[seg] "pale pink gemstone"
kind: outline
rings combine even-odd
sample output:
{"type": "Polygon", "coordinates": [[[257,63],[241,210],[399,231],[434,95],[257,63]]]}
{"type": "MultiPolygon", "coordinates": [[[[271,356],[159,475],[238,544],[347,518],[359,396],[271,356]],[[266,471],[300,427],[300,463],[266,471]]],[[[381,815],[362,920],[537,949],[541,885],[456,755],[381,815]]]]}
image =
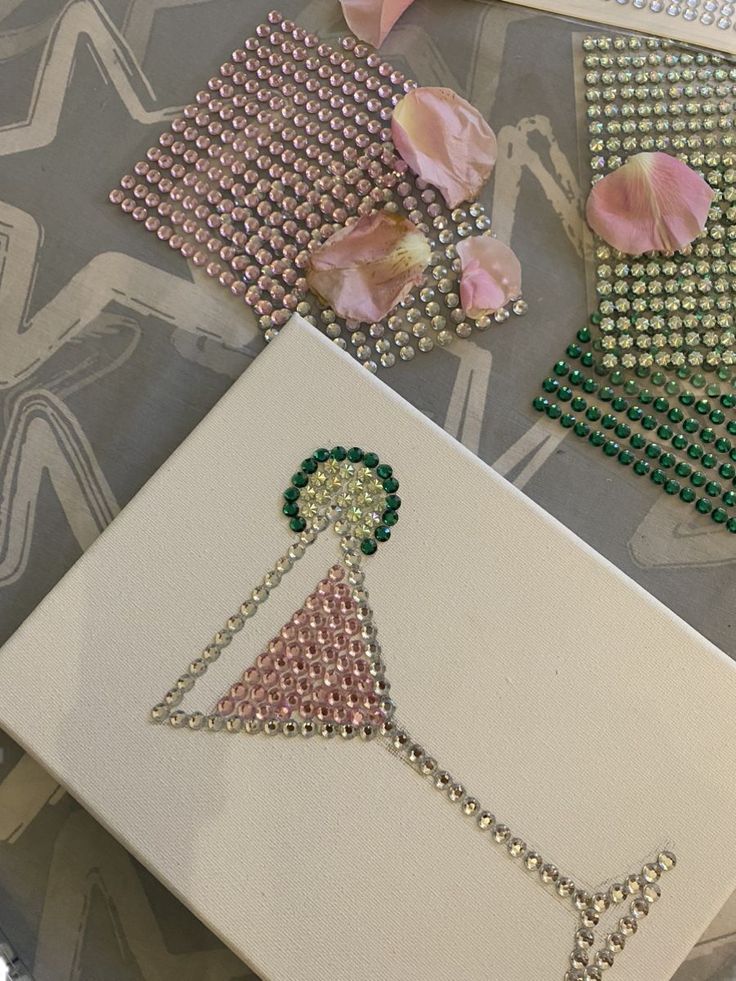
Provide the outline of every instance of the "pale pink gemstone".
{"type": "Polygon", "coordinates": [[[341,724],[345,723],[348,719],[349,715],[347,710],[341,706],[336,706],[333,711],[333,718],[336,723],[341,724]]]}
{"type": "Polygon", "coordinates": [[[321,654],[322,661],[325,663],[333,663],[337,655],[336,649],[331,645],[326,645],[322,647],[321,654]]]}
{"type": "Polygon", "coordinates": [[[313,633],[309,628],[305,627],[299,630],[297,635],[297,639],[300,644],[305,645],[311,643],[313,639],[313,633]]]}
{"type": "Polygon", "coordinates": [[[243,682],[246,684],[251,686],[260,682],[260,672],[258,668],[254,666],[250,666],[243,674],[243,682]]]}
{"type": "Polygon", "coordinates": [[[330,667],[325,670],[324,677],[324,682],[325,686],[334,687],[339,681],[339,676],[337,671],[334,667],[330,667]]]}
{"type": "Polygon", "coordinates": [[[322,666],[319,662],[317,662],[310,665],[309,672],[309,676],[313,679],[317,680],[323,678],[324,670],[322,666]]]}
{"type": "Polygon", "coordinates": [[[268,687],[272,686],[276,684],[278,680],[278,674],[274,669],[263,670],[262,678],[263,684],[268,687]]]}
{"type": "Polygon", "coordinates": [[[308,720],[313,718],[315,711],[315,707],[313,702],[309,700],[302,700],[299,711],[303,719],[308,720]]]}
{"type": "Polygon", "coordinates": [[[250,691],[250,696],[252,700],[259,703],[264,702],[267,696],[267,690],[261,685],[259,684],[252,687],[250,691]]]}
{"type": "Polygon", "coordinates": [[[223,715],[228,715],[232,714],[234,707],[234,703],[232,699],[228,698],[222,698],[217,704],[217,712],[223,715]]]}
{"type": "Polygon", "coordinates": [[[350,617],[345,623],[345,631],[349,636],[353,636],[360,632],[360,625],[357,619],[350,617]]]}
{"type": "Polygon", "coordinates": [[[253,718],[255,714],[255,708],[252,702],[245,700],[239,703],[237,709],[237,715],[244,720],[249,720],[253,718]]]}
{"type": "Polygon", "coordinates": [[[320,651],[316,644],[310,643],[303,648],[303,652],[304,656],[308,661],[312,662],[316,660],[320,657],[320,651]]]}
{"type": "Polygon", "coordinates": [[[297,633],[295,626],[291,623],[284,626],[281,630],[281,634],[282,638],[286,641],[292,641],[296,639],[297,633]]]}
{"type": "Polygon", "coordinates": [[[269,654],[264,652],[259,655],[256,659],[256,665],[263,670],[270,670],[273,666],[273,658],[269,654]]]}
{"type": "Polygon", "coordinates": [[[273,708],[265,702],[258,705],[255,710],[256,716],[259,720],[264,721],[270,720],[273,716],[273,708]]]}
{"type": "Polygon", "coordinates": [[[236,682],[231,688],[230,693],[231,697],[237,701],[244,699],[246,697],[248,689],[242,682],[236,682]]]}
{"type": "Polygon", "coordinates": [[[352,665],[352,660],[347,654],[340,654],[336,660],[336,667],[339,672],[343,673],[350,672],[352,665]]]}
{"type": "Polygon", "coordinates": [[[338,650],[346,650],[349,640],[348,636],[343,632],[341,631],[334,634],[333,639],[333,643],[338,650]]]}

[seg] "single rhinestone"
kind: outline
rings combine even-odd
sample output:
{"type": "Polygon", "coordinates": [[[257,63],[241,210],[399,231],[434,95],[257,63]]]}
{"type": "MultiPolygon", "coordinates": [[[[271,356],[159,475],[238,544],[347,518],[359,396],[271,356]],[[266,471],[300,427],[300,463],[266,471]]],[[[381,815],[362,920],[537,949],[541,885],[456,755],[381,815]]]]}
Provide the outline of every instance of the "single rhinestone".
{"type": "Polygon", "coordinates": [[[577,890],[573,898],[573,902],[577,910],[584,910],[588,908],[592,905],[592,898],[590,894],[583,890],[577,890]]]}
{"type": "Polygon", "coordinates": [[[609,950],[601,950],[596,953],[595,958],[595,964],[602,970],[606,970],[612,967],[614,963],[614,953],[609,950]]]}
{"type": "Polygon", "coordinates": [[[622,883],[613,883],[609,889],[609,899],[615,904],[622,903],[628,894],[627,888],[622,883]]]}
{"type": "Polygon", "coordinates": [[[643,898],[639,897],[632,902],[630,908],[631,915],[638,919],[642,918],[648,915],[649,909],[649,903],[643,898]]]}
{"type": "Polygon", "coordinates": [[[661,873],[658,866],[653,863],[644,866],[642,870],[642,878],[648,883],[652,883],[659,879],[661,873]]]}
{"type": "Polygon", "coordinates": [[[496,824],[492,833],[495,841],[500,844],[507,842],[511,835],[510,828],[502,824],[496,824]]]}
{"type": "Polygon", "coordinates": [[[446,790],[452,781],[451,775],[446,771],[440,771],[435,778],[435,787],[440,791],[446,790]]]}
{"type": "Polygon", "coordinates": [[[526,844],[522,839],[515,837],[508,842],[507,847],[509,853],[513,858],[523,857],[526,851],[526,844]]]}
{"type": "Polygon", "coordinates": [[[553,865],[548,863],[543,865],[540,871],[540,877],[545,884],[553,884],[557,882],[559,878],[559,870],[553,865]]]}
{"type": "Polygon", "coordinates": [[[594,932],[586,928],[579,928],[575,934],[575,942],[577,946],[586,949],[590,949],[593,945],[595,941],[595,937],[594,932]]]}
{"type": "Polygon", "coordinates": [[[462,799],[465,793],[463,785],[459,783],[452,783],[448,790],[448,795],[451,801],[456,802],[462,799]]]}
{"type": "Polygon", "coordinates": [[[620,932],[612,932],[606,936],[606,942],[608,949],[612,951],[614,954],[623,951],[625,944],[625,938],[620,932]]]}
{"type": "Polygon", "coordinates": [[[568,877],[560,877],[556,887],[559,895],[564,898],[569,898],[573,896],[575,892],[575,885],[572,879],[568,877]]]}
{"type": "Polygon", "coordinates": [[[658,865],[661,871],[668,871],[674,868],[676,864],[676,858],[674,854],[667,851],[662,851],[658,857],[658,865]]]}
{"type": "Polygon", "coordinates": [[[464,814],[471,816],[476,813],[479,807],[479,802],[475,798],[469,797],[463,801],[462,808],[464,814]]]}
{"type": "Polygon", "coordinates": [[[661,889],[657,883],[648,883],[643,887],[642,896],[645,901],[651,905],[661,897],[661,889]]]}
{"type": "Polygon", "coordinates": [[[169,714],[169,707],[163,703],[158,703],[151,711],[151,717],[153,722],[161,722],[165,721],[169,714]]]}
{"type": "Polygon", "coordinates": [[[538,871],[542,864],[542,858],[540,854],[530,850],[526,855],[524,861],[526,868],[530,871],[538,871]]]}
{"type": "Polygon", "coordinates": [[[619,920],[619,932],[625,937],[635,934],[638,928],[638,924],[635,917],[626,915],[619,920]]]}
{"type": "Polygon", "coordinates": [[[586,950],[577,946],[570,956],[570,963],[574,969],[578,969],[585,968],[589,962],[589,956],[586,950]]]}
{"type": "Polygon", "coordinates": [[[600,913],[605,912],[609,906],[609,899],[607,895],[603,893],[598,893],[593,896],[592,903],[593,908],[600,913]]]}
{"type": "Polygon", "coordinates": [[[587,928],[592,928],[597,926],[600,920],[600,915],[592,906],[580,912],[580,921],[583,926],[587,928]]]}
{"type": "Polygon", "coordinates": [[[478,826],[483,830],[487,830],[492,827],[495,822],[494,816],[490,811],[482,810],[477,817],[478,826]]]}

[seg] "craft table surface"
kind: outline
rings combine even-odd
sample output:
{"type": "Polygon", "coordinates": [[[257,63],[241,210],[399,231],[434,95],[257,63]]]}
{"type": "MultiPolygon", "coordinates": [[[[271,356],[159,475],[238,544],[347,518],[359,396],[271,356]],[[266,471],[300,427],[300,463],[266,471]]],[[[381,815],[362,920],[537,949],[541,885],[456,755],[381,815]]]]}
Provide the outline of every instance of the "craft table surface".
{"type": "MultiPolygon", "coordinates": [[[[173,107],[184,104],[272,7],[264,0],[5,0],[0,6],[0,643],[6,638],[257,355],[263,341],[247,309],[204,278],[193,280],[186,264],[104,202],[110,184],[153,142],[173,107]]],[[[580,24],[504,3],[466,0],[418,0],[383,46],[386,56],[423,84],[448,84],[473,101],[492,122],[504,151],[504,171],[486,191],[498,237],[511,242],[523,261],[527,317],[382,372],[383,379],[734,658],[732,615],[736,590],[736,540],[708,521],[697,520],[653,486],[642,485],[534,413],[530,404],[543,377],[586,317],[581,207],[589,174],[580,171],[573,74],[580,24]]],[[[0,732],[0,949],[6,935],[37,981],[242,981],[253,976],[5,735],[0,732]]],[[[736,895],[675,976],[678,981],[725,981],[736,977],[736,895]]],[[[335,0],[283,0],[279,9],[310,28],[332,37],[343,29],[335,0]]],[[[291,399],[301,382],[291,378],[291,399]]]]}

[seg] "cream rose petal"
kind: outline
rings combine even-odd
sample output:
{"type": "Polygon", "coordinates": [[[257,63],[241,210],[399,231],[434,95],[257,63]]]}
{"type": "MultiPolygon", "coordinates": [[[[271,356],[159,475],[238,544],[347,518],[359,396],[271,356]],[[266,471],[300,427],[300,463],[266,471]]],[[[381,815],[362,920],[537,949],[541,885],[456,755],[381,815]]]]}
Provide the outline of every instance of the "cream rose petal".
{"type": "Polygon", "coordinates": [[[334,233],[327,241],[312,253],[306,279],[311,290],[342,317],[367,323],[381,321],[422,279],[431,255],[430,245],[425,236],[406,218],[381,210],[359,219],[334,233]]]}
{"type": "Polygon", "coordinates": [[[497,154],[497,141],[494,133],[480,113],[468,102],[450,89],[435,87],[419,87],[411,91],[399,101],[393,111],[391,125],[393,141],[398,152],[414,173],[439,189],[449,207],[454,207],[464,201],[475,198],[493,170],[497,154]]]}
{"type": "Polygon", "coordinates": [[[635,154],[623,165],[596,183],[588,197],[586,212],[588,224],[604,241],[623,253],[637,255],[647,252],[674,252],[690,244],[704,229],[714,191],[699,174],[677,158],[661,152],[635,154]]]}
{"type": "Polygon", "coordinates": [[[411,4],[414,0],[341,0],[343,14],[350,29],[357,37],[377,47],[381,44],[391,29],[402,14],[411,4]]]}
{"type": "Polygon", "coordinates": [[[461,263],[461,273],[460,294],[462,307],[466,315],[474,320],[497,310],[521,294],[521,266],[513,250],[498,240],[489,236],[477,236],[461,240],[456,247],[461,263]]]}

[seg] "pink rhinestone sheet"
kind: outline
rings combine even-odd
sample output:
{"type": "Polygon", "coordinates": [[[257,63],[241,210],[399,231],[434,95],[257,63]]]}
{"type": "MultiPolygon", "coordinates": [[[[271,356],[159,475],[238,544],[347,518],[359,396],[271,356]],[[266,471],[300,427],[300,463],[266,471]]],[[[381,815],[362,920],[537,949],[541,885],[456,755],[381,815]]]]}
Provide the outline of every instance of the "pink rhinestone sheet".
{"type": "MultiPolygon", "coordinates": [[[[460,308],[455,241],[468,235],[490,232],[490,219],[479,201],[450,211],[439,193],[411,174],[393,147],[389,125],[393,107],[416,83],[382,59],[374,49],[348,35],[332,46],[273,11],[184,109],[158,141],[110,193],[110,201],[254,309],[266,339],[270,341],[296,310],[373,371],[449,343],[495,322],[492,316],[471,324],[460,308]],[[311,250],[348,222],[381,207],[404,212],[429,237],[434,252],[424,285],[415,291],[383,323],[365,324],[342,320],[308,293],[305,273],[311,250]]],[[[525,301],[519,300],[494,315],[498,322],[525,311],[525,301]]]]}

